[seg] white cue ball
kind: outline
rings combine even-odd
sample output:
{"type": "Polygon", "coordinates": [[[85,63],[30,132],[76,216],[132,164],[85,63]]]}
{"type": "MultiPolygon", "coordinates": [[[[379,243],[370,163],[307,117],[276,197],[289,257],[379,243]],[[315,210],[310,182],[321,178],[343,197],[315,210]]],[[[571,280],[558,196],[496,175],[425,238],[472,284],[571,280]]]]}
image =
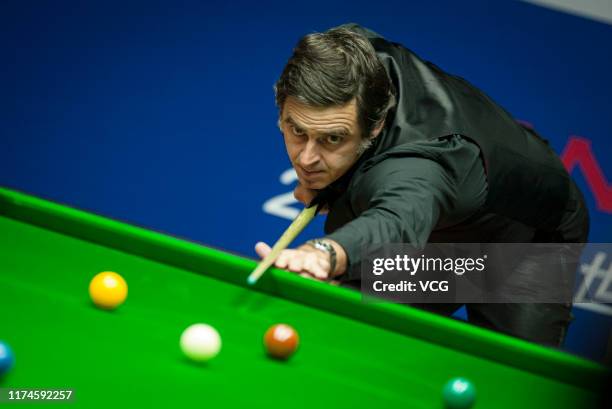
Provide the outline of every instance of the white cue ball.
{"type": "Polygon", "coordinates": [[[190,359],[197,362],[205,362],[215,357],[219,352],[221,348],[221,339],[219,334],[216,329],[209,325],[198,323],[187,327],[183,332],[180,339],[180,346],[183,353],[190,359]]]}

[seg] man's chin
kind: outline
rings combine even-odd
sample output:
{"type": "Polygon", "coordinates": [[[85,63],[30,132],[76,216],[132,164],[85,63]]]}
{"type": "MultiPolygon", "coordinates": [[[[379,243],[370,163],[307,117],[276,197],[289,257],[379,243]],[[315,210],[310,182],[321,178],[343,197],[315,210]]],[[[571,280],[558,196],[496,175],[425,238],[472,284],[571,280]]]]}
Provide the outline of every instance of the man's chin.
{"type": "Polygon", "coordinates": [[[329,183],[322,181],[317,180],[311,181],[308,180],[303,178],[299,178],[299,183],[304,187],[308,189],[317,190],[319,190],[325,188],[329,183]]]}

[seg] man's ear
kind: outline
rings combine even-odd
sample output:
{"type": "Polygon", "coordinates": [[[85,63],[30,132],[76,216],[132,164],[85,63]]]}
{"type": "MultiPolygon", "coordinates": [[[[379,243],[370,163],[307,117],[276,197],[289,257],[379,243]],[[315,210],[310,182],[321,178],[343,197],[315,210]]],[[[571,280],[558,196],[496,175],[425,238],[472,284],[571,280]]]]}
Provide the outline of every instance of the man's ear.
{"type": "Polygon", "coordinates": [[[379,121],[379,122],[376,126],[371,132],[370,137],[371,140],[375,139],[377,137],[384,127],[386,119],[386,117],[379,121]]]}

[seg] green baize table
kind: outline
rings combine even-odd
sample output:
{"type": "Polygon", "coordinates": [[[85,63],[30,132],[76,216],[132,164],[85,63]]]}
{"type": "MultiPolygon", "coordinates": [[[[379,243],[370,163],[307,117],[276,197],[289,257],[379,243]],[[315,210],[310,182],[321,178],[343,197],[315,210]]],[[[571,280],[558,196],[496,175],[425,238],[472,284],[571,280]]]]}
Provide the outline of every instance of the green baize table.
{"type": "Polygon", "coordinates": [[[477,390],[475,409],[586,408],[595,404],[608,371],[596,363],[403,305],[384,303],[363,303],[359,292],[303,278],[281,270],[270,269],[253,288],[245,283],[257,261],[47,201],[0,187],[0,338],[10,344],[17,359],[11,371],[0,381],[1,388],[74,388],[74,402],[54,402],[62,407],[107,408],[173,407],[316,408],[443,408],[442,388],[449,379],[459,376],[471,379],[477,390]],[[202,366],[184,358],[178,346],[180,334],[189,324],[205,322],[219,330],[223,343],[220,355],[202,366]],[[129,284],[128,300],[114,312],[97,309],[88,297],[88,282],[100,271],[117,271],[129,284]],[[286,363],[266,357],[262,342],[264,331],[274,323],[288,323],[299,331],[300,348],[286,363]]]}

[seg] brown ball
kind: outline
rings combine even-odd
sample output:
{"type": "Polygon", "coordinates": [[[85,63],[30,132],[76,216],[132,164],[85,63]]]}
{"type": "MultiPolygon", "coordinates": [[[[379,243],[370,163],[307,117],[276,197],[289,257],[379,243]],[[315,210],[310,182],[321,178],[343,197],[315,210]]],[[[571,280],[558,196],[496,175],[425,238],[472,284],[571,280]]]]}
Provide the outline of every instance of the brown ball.
{"type": "Polygon", "coordinates": [[[277,324],[270,327],[266,332],[264,336],[264,345],[269,355],[278,359],[288,359],[297,349],[299,342],[299,338],[297,333],[294,328],[286,324],[277,324]]]}

